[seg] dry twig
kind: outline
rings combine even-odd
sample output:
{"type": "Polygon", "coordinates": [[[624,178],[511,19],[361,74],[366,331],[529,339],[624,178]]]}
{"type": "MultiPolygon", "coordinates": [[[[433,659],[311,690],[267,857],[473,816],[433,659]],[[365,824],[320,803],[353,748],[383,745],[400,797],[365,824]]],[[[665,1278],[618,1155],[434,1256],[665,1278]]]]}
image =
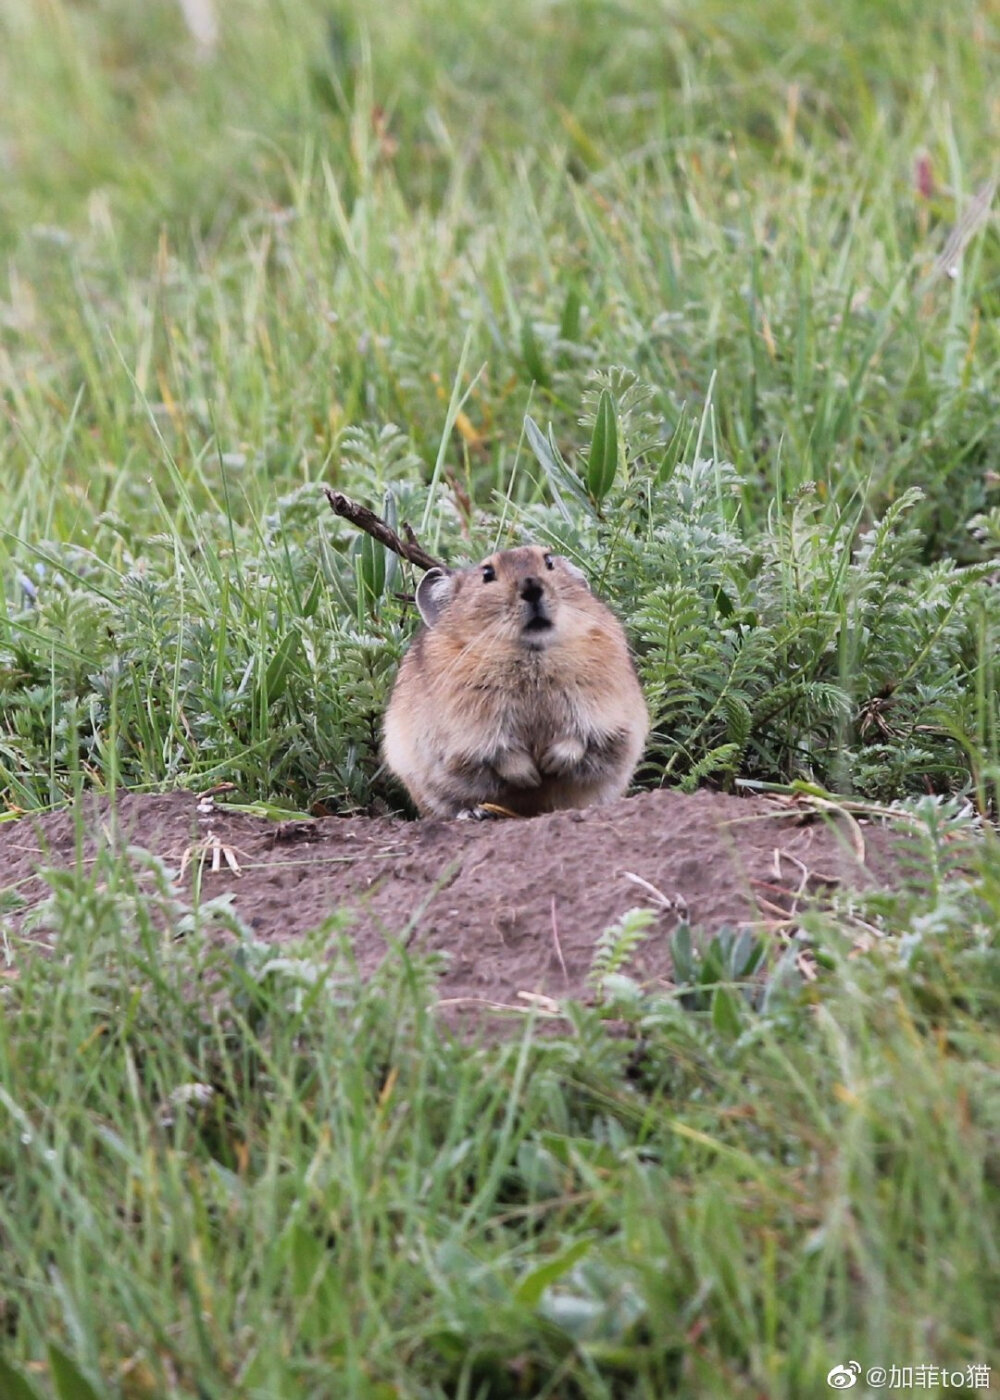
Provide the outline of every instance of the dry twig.
{"type": "Polygon", "coordinates": [[[446,565],[423,549],[410,526],[404,522],[403,528],[405,539],[375,513],[340,492],[324,486],[325,494],[334,513],[369,535],[401,558],[426,571],[435,568],[447,569],[446,565]]]}
{"type": "Polygon", "coordinates": [[[210,860],[210,872],[215,873],[221,872],[223,860],[232,874],[238,877],[243,873],[239,863],[237,849],[209,831],[205,837],[188,845],[181,855],[179,877],[182,879],[188,866],[193,860],[197,861],[199,873],[203,873],[206,863],[210,860]]]}
{"type": "Polygon", "coordinates": [[[682,919],[687,917],[689,911],[686,899],[680,892],[676,892],[672,897],[667,895],[646,879],[633,872],[625,870],[621,872],[625,878],[645,890],[663,912],[676,914],[682,919]]]}

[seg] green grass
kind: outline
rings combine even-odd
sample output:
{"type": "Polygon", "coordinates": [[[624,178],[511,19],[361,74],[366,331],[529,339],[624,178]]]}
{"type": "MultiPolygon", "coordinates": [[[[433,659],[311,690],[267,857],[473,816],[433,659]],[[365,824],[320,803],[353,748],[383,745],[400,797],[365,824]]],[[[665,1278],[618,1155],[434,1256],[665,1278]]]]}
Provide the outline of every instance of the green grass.
{"type": "Polygon", "coordinates": [[[0,1331],[12,1361],[40,1394],[84,1395],[73,1366],[110,1395],[820,1395],[832,1363],[986,1362],[997,1286],[997,882],[988,866],[949,871],[940,798],[992,819],[1000,781],[998,673],[1000,262],[995,217],[974,201],[994,175],[1000,112],[997,15],[989,4],[651,3],[246,3],[223,11],[218,52],[201,57],[173,0],[8,0],[0,16],[0,500],[0,793],[8,810],[54,806],[79,791],[235,782],[243,801],[404,810],[377,757],[380,713],[412,621],[406,572],[380,576],[325,505],[322,482],[392,509],[455,561],[530,535],[559,543],[626,616],[655,721],[641,784],[810,783],[865,799],[919,803],[933,878],[816,924],[825,970],[809,989],[768,956],[770,1000],[615,1005],[642,1030],[641,1054],[581,1012],[563,1040],[472,1052],[437,1033],[427,1015],[429,969],[397,967],[372,988],[307,977],[323,938],[266,972],[267,951],[213,954],[202,924],[227,912],[190,908],[158,870],[164,919],[186,935],[167,944],[121,863],[51,880],[66,960],[17,964],[0,1023],[0,1331]],[[615,480],[586,490],[602,389],[613,408],[615,480]],[[189,1082],[215,1086],[211,1102],[160,1122],[170,1093],[189,1082]],[[871,953],[848,959],[862,918],[882,935],[871,953]]]}
{"type": "Polygon", "coordinates": [[[924,892],[875,897],[808,924],[823,979],[803,990],[791,950],[752,996],[697,973],[670,997],[646,998],[601,956],[606,1011],[634,1029],[627,1039],[607,1034],[599,1011],[573,1011],[558,1040],[524,1036],[481,1052],[441,1036],[425,1009],[432,970],[393,957],[373,984],[358,986],[347,953],[328,963],[337,923],[281,958],[254,940],[223,904],[192,907],[153,857],[133,876],[108,853],[85,872],[52,873],[45,919],[60,935],[58,960],[21,959],[0,1031],[0,1097],[9,1126],[0,1150],[3,1318],[15,1358],[44,1360],[55,1343],[107,1394],[210,1396],[793,1396],[821,1394],[829,1367],[856,1356],[868,1364],[995,1364],[997,1131],[1000,1127],[1000,964],[992,938],[1000,913],[996,859],[958,874],[969,823],[925,801],[915,856],[925,873],[924,892]],[[881,936],[866,957],[851,956],[852,941],[875,928],[881,936]],[[239,938],[238,958],[211,934],[221,923],[239,938]]]}

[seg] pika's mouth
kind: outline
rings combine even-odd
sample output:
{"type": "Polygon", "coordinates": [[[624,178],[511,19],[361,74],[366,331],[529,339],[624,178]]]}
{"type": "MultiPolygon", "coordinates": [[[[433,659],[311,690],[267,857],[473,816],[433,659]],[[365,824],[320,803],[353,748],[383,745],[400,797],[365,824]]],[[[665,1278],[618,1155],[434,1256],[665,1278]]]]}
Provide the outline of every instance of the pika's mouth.
{"type": "Polygon", "coordinates": [[[536,648],[545,645],[554,625],[543,600],[539,600],[532,603],[527,610],[528,615],[523,623],[521,631],[523,640],[529,647],[536,648]]]}
{"type": "Polygon", "coordinates": [[[523,602],[521,635],[526,645],[535,648],[545,645],[546,635],[554,628],[544,589],[536,577],[527,577],[521,583],[518,590],[519,596],[523,602]]]}

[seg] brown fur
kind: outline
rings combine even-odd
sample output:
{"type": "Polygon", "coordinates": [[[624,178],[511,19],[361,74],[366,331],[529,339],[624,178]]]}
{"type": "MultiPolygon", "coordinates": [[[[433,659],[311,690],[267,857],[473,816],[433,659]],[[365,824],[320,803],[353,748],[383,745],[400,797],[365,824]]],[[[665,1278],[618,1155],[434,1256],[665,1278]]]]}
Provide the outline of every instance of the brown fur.
{"type": "Polygon", "coordinates": [[[562,558],[534,545],[496,553],[479,565],[450,575],[428,574],[418,590],[418,602],[426,622],[403,659],[385,717],[384,755],[389,767],[402,780],[422,815],[453,817],[490,802],[524,815],[612,801],[625,791],[649,732],[647,710],[620,624],[610,610],[591,594],[582,574],[562,558]],[[483,571],[493,569],[496,579],[487,582],[483,571]]]}

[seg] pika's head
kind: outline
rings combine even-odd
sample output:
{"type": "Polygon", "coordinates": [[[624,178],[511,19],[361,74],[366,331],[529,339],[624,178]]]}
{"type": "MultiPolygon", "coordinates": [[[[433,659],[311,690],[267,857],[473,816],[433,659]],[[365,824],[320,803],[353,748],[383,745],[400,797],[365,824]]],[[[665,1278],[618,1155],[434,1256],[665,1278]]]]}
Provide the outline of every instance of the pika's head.
{"type": "Polygon", "coordinates": [[[445,628],[463,642],[489,633],[494,641],[517,645],[538,652],[556,643],[567,641],[591,624],[595,605],[584,573],[566,559],[535,544],[494,553],[476,566],[453,572],[432,568],[419,583],[416,594],[417,607],[427,628],[445,628]]]}

